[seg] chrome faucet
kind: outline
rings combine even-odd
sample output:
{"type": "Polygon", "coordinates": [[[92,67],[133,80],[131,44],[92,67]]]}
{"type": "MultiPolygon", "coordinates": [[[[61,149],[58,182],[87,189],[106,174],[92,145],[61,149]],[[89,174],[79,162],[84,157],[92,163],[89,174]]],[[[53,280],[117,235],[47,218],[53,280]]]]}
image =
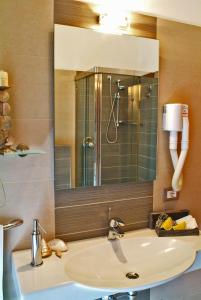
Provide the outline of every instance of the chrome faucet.
{"type": "Polygon", "coordinates": [[[42,265],[43,261],[42,260],[42,256],[41,239],[41,234],[39,228],[39,221],[38,219],[34,219],[33,222],[32,240],[32,247],[31,251],[32,255],[31,265],[34,267],[42,265]]]}
{"type": "Polygon", "coordinates": [[[112,218],[109,222],[109,227],[108,240],[114,240],[118,237],[120,238],[124,236],[124,232],[122,228],[122,227],[126,225],[125,224],[120,218],[112,218]]]}

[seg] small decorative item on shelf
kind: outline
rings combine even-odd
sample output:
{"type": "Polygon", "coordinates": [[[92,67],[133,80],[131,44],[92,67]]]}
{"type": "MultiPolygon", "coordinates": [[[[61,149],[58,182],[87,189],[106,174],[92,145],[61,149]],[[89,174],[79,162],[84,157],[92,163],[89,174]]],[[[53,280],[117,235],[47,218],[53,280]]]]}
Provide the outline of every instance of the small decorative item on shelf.
{"type": "Polygon", "coordinates": [[[8,81],[8,73],[2,70],[0,70],[0,89],[4,90],[5,88],[9,88],[8,81]]]}
{"type": "Polygon", "coordinates": [[[0,72],[0,154],[4,155],[5,153],[14,152],[16,150],[12,148],[12,144],[8,142],[9,136],[9,131],[11,128],[11,117],[9,116],[10,110],[10,106],[8,103],[9,98],[9,94],[7,91],[8,87],[9,89],[8,80],[8,73],[2,70],[0,72]]]}
{"type": "Polygon", "coordinates": [[[30,150],[28,146],[22,143],[21,143],[15,148],[9,138],[9,132],[11,128],[11,118],[9,114],[11,109],[11,108],[8,102],[9,100],[9,94],[7,90],[10,88],[8,82],[8,73],[2,70],[0,70],[0,155],[8,156],[12,157],[13,156],[17,156],[24,157],[30,154],[34,155],[37,154],[42,154],[46,153],[44,151],[35,149],[36,150],[30,150]]]}
{"type": "Polygon", "coordinates": [[[29,150],[29,148],[26,144],[20,143],[22,144],[17,145],[16,149],[19,154],[18,155],[22,157],[26,156],[27,154],[27,150],[29,150]]]}

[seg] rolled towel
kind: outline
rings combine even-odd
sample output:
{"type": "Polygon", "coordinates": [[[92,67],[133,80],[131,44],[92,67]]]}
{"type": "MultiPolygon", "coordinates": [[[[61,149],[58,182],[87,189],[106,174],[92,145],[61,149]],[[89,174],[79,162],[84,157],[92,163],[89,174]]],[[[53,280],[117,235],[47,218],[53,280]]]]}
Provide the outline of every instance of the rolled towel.
{"type": "Polygon", "coordinates": [[[186,223],[186,229],[194,229],[198,227],[197,223],[195,219],[195,218],[192,217],[192,215],[188,215],[188,216],[181,218],[177,220],[176,221],[177,224],[179,224],[185,221],[186,223]]]}

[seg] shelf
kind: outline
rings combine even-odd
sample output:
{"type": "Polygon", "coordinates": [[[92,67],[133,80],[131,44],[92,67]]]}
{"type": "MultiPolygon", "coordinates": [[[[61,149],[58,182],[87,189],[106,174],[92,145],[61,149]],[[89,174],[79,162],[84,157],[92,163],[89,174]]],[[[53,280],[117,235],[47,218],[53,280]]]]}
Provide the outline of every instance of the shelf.
{"type": "Polygon", "coordinates": [[[10,88],[9,86],[0,86],[0,90],[2,91],[6,90],[10,88]]]}
{"type": "Polygon", "coordinates": [[[34,149],[29,149],[31,150],[26,150],[22,151],[18,150],[15,152],[6,152],[2,154],[1,152],[0,155],[0,156],[13,157],[24,157],[28,155],[36,155],[45,154],[46,152],[42,150],[34,149]]]}

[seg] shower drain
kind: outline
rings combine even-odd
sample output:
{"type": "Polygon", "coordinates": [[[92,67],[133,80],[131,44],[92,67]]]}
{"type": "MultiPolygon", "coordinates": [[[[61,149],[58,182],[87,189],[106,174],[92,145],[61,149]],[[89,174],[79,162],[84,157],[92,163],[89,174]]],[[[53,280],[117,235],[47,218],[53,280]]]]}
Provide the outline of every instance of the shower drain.
{"type": "Polygon", "coordinates": [[[127,278],[130,279],[138,279],[139,278],[139,274],[135,272],[128,272],[126,275],[127,278]]]}

